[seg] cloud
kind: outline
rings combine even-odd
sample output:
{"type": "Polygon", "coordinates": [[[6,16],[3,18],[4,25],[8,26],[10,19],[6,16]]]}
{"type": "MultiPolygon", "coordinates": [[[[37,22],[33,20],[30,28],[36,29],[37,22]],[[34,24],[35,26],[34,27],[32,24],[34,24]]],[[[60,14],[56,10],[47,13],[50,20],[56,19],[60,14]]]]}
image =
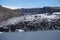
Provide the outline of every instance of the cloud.
{"type": "Polygon", "coordinates": [[[29,8],[27,7],[16,6],[11,6],[1,5],[4,7],[12,9],[18,9],[25,8],[29,8]]]}
{"type": "Polygon", "coordinates": [[[10,6],[2,5],[4,7],[12,9],[23,8],[23,7],[14,6],[10,6]]]}
{"type": "Polygon", "coordinates": [[[11,9],[16,9],[27,8],[25,9],[31,8],[35,8],[33,7],[27,7],[17,6],[13,6],[1,5],[4,7],[11,9]]]}

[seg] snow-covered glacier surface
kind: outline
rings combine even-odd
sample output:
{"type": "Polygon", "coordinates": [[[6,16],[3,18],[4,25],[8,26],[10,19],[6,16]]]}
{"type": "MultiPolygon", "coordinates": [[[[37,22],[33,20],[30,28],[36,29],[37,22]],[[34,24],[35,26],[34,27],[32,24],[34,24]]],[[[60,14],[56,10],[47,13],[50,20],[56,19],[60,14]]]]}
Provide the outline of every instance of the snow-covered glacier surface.
{"type": "Polygon", "coordinates": [[[33,15],[26,15],[18,17],[11,18],[6,20],[7,21],[3,21],[0,23],[0,27],[13,24],[16,25],[14,24],[19,24],[17,23],[24,21],[22,22],[27,21],[32,21],[36,20],[36,22],[42,22],[43,19],[47,19],[47,21],[51,21],[53,20],[56,19],[60,18],[55,15],[51,15],[41,14],[35,14],[33,15]],[[51,20],[51,19],[52,19],[52,20],[51,20]]]}
{"type": "Polygon", "coordinates": [[[29,32],[5,32],[0,34],[0,40],[60,40],[60,30],[50,30],[46,31],[41,31],[29,32]]]}

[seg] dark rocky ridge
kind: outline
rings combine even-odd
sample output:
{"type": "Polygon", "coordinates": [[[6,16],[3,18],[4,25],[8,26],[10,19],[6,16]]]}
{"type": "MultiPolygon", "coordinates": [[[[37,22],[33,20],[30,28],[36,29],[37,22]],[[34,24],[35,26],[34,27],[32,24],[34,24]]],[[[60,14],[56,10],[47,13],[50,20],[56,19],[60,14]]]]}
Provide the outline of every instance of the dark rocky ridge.
{"type": "Polygon", "coordinates": [[[43,13],[47,13],[52,14],[54,12],[60,12],[60,7],[45,7],[41,8],[26,8],[16,9],[14,10],[22,13],[22,15],[25,14],[32,14],[43,13]]]}

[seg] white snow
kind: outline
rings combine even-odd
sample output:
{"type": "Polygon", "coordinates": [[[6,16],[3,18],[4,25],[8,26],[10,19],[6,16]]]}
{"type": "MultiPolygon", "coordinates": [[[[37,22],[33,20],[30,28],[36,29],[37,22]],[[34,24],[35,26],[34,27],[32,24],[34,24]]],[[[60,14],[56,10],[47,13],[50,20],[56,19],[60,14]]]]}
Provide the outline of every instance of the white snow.
{"type": "Polygon", "coordinates": [[[2,33],[4,32],[0,32],[0,34],[2,33]]]}
{"type": "Polygon", "coordinates": [[[14,31],[19,32],[23,32],[25,31],[21,29],[17,29],[14,31]]]}
{"type": "Polygon", "coordinates": [[[40,22],[44,19],[49,20],[47,21],[51,21],[51,19],[57,19],[58,17],[57,16],[53,14],[53,15],[41,14],[36,14],[32,15],[26,15],[18,17],[14,17],[14,18],[7,19],[7,21],[4,21],[0,23],[0,27],[6,25],[8,25],[15,24],[13,25],[17,24],[22,21],[32,21],[37,20],[37,23],[39,21],[40,22]],[[36,16],[38,17],[35,17],[36,16]]]}

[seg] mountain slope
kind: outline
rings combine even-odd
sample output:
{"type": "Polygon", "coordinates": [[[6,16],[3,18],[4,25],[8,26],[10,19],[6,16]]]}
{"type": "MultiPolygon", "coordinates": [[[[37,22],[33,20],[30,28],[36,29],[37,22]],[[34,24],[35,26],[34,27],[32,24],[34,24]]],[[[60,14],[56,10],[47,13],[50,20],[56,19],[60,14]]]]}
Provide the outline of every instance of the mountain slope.
{"type": "Polygon", "coordinates": [[[51,14],[55,12],[60,12],[60,7],[45,7],[41,8],[27,8],[15,9],[17,11],[23,14],[34,14],[43,13],[47,13],[51,14]]]}
{"type": "Polygon", "coordinates": [[[0,5],[0,21],[2,21],[12,17],[21,16],[19,15],[21,14],[16,11],[12,11],[14,10],[3,7],[0,5]]]}

